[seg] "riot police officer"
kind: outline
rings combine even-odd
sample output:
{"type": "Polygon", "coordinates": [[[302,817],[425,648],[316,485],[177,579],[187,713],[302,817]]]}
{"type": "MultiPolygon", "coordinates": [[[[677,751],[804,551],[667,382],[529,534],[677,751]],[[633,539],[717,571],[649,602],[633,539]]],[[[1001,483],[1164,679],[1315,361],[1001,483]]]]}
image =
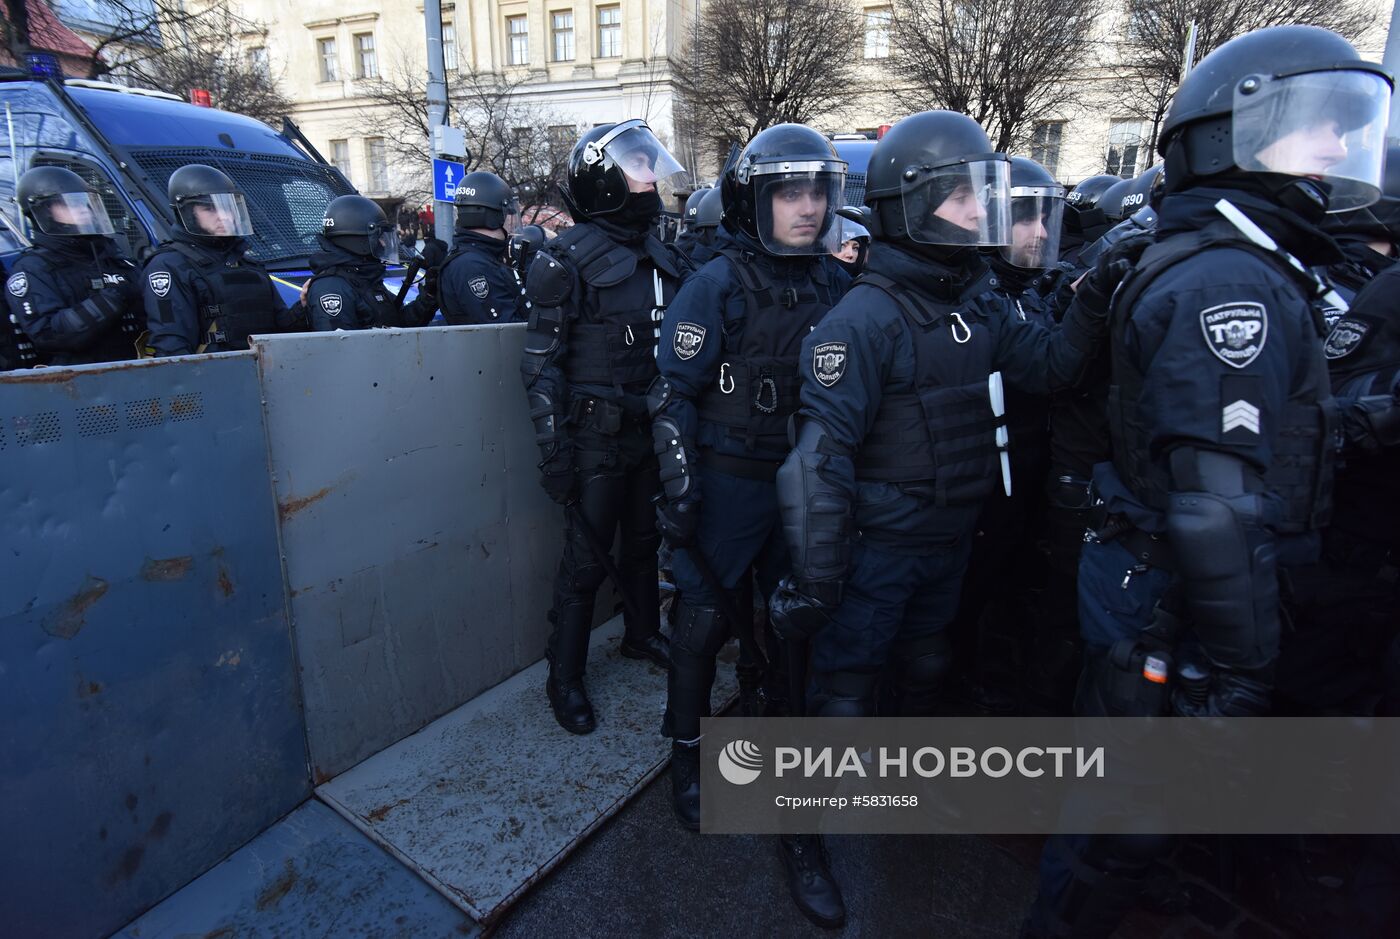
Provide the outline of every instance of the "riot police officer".
{"type": "Polygon", "coordinates": [[[398,263],[399,244],[397,231],[377,204],[362,195],[344,195],[332,200],[325,209],[320,239],[323,249],[310,258],[313,275],[305,289],[305,301],[312,329],[317,331],[426,326],[437,310],[436,279],[431,270],[420,283],[417,298],[406,304],[401,299],[411,285],[402,283],[397,294],[385,286],[386,263],[398,263]]]}
{"type": "Polygon", "coordinates": [[[673,806],[683,826],[698,830],[700,822],[698,748],[701,718],[709,716],[716,655],[734,629],[752,629],[751,617],[734,624],[725,613],[737,607],[734,594],[752,566],[765,597],[787,571],[788,560],[779,522],[775,475],[788,450],[786,423],[798,404],[798,352],[802,340],[844,291],[849,278],[827,257],[839,238],[838,211],[846,168],[825,136],[803,125],[781,124],[758,133],[723,177],[724,222],[734,240],[688,280],[667,312],[658,349],[659,376],[649,396],[665,500],[658,509],[658,528],[673,546],[672,572],[681,597],[672,633],[668,704],[663,731],[674,740],[671,767],[673,806]]]}
{"type": "Polygon", "coordinates": [[[1101,198],[1110,187],[1121,181],[1119,176],[1101,174],[1084,179],[1067,194],[1061,243],[1062,259],[1077,266],[1079,250],[1098,240],[1110,227],[1099,204],[1101,198]]]}
{"type": "MultiPolygon", "coordinates": [[[[1400,252],[1400,147],[1388,147],[1385,161],[1382,194],[1376,202],[1363,208],[1329,215],[1322,226],[1323,230],[1332,236],[1342,250],[1344,260],[1325,269],[1329,279],[1343,300],[1350,302],[1377,274],[1393,265],[1400,252]]],[[[1323,310],[1330,327],[1346,311],[1330,306],[1323,310]]]]}
{"type": "Polygon", "coordinates": [[[698,204],[695,218],[692,224],[692,238],[678,245],[696,268],[703,266],[715,257],[721,247],[729,241],[728,231],[721,226],[723,211],[722,193],[718,187],[707,190],[698,204]]]}
{"type": "Polygon", "coordinates": [[[525,320],[525,300],[520,281],[507,262],[508,237],[515,228],[518,212],[514,196],[507,183],[494,173],[478,171],[466,175],[458,185],[455,195],[456,218],[453,248],[442,265],[440,288],[444,318],[449,325],[490,324],[525,320]]]}
{"type": "Polygon", "coordinates": [[[145,265],[143,289],[148,331],[147,352],[159,356],[246,349],[248,336],[257,333],[272,333],[292,326],[294,319],[263,265],[248,255],[246,236],[254,232],[243,195],[225,173],[204,164],[189,164],[173,172],[168,183],[168,197],[178,225],[145,265]]]}
{"type": "Polygon", "coordinates": [[[16,366],[67,365],[120,360],[137,356],[136,344],[144,323],[136,264],[122,253],[111,236],[114,228],[99,195],[71,170],[51,166],[31,168],[20,178],[15,197],[33,227],[32,244],[15,261],[5,287],[10,323],[15,329],[16,366]]]}
{"type": "MultiPolygon", "coordinates": [[[[1273,27],[1237,37],[1202,59],[1176,92],[1158,144],[1166,162],[1157,236],[1115,298],[1111,315],[1109,422],[1113,461],[1095,467],[1094,487],[1101,504],[1095,539],[1083,547],[1080,564],[1081,629],[1087,646],[1076,711],[1087,714],[1248,716],[1267,712],[1280,643],[1278,566],[1304,556],[1329,508],[1329,388],[1321,334],[1326,328],[1316,302],[1325,288],[1304,267],[1333,263],[1334,244],[1318,228],[1326,212],[1358,209],[1378,197],[1391,81],[1378,66],[1363,62],[1342,37],[1314,26],[1273,27]],[[1172,687],[1155,680],[1179,651],[1172,687]],[[1164,669],[1142,669],[1154,655],[1164,669]]],[[[1026,927],[1034,935],[1108,936],[1138,893],[1145,870],[1168,843],[1152,833],[1129,837],[1055,837],[1045,848],[1040,893],[1026,927]]]]}
{"type": "Polygon", "coordinates": [[[572,733],[587,734],[597,726],[583,681],[595,596],[606,572],[602,557],[620,528],[619,589],[628,599],[622,655],[669,665],[666,639],[659,633],[658,544],[652,499],[660,487],[645,396],[656,376],[656,331],[686,269],[679,255],[653,237],[655,222],[663,207],[661,189],[672,189],[683,170],[643,121],[635,119],[591,128],[577,143],[570,154],[565,201],[577,224],[540,249],[529,271],[526,293],[532,305],[521,370],[542,459],[542,486],[566,510],[565,547],[554,588],[547,694],[558,723],[572,733]]]}
{"type": "Polygon", "coordinates": [[[842,214],[837,221],[839,228],[834,242],[837,246],[832,255],[840,266],[853,278],[859,275],[864,268],[871,241],[869,230],[861,223],[842,214]]]}
{"type": "MultiPolygon", "coordinates": [[[[1071,383],[1103,335],[1102,311],[1118,268],[1105,265],[1084,282],[1060,329],[1054,333],[1012,314],[1005,299],[988,290],[993,280],[977,248],[1010,243],[1009,164],[970,117],[944,110],[906,117],[890,129],[872,151],[866,193],[873,243],[865,273],[802,343],[801,408],[795,420],[796,445],[778,473],[778,497],[794,569],[771,603],[775,624],[784,635],[813,635],[808,713],[820,716],[862,716],[873,712],[877,679],[888,661],[900,714],[929,715],[951,663],[945,630],[955,611],[973,527],[986,494],[1010,478],[997,450],[1004,409],[1001,375],[1033,392],[1071,383]]],[[[842,920],[843,902],[814,835],[802,837],[784,855],[795,902],[810,919],[827,926],[842,920]]]]}

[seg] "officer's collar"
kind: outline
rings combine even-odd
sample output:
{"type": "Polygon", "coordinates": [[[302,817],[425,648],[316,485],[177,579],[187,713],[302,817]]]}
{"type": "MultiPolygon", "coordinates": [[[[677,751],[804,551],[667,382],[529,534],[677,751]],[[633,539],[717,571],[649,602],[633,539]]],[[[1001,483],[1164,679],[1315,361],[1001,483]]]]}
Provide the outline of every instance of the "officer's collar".
{"type": "Polygon", "coordinates": [[[95,257],[115,252],[115,245],[109,237],[98,235],[81,235],[75,236],[53,235],[35,231],[32,240],[35,246],[53,252],[80,258],[91,259],[95,257]]]}
{"type": "Polygon", "coordinates": [[[962,300],[970,287],[987,274],[987,264],[973,251],[958,259],[962,263],[954,263],[935,258],[904,245],[876,240],[871,246],[866,270],[883,275],[938,302],[950,303],[962,300]]]}
{"type": "Polygon", "coordinates": [[[1047,272],[1043,270],[1028,270],[1012,264],[1001,256],[999,249],[994,248],[985,256],[1001,287],[1005,293],[1018,296],[1027,290],[1047,272]]]}
{"type": "Polygon", "coordinates": [[[1165,195],[1159,211],[1157,229],[1164,234],[1182,231],[1195,231],[1223,218],[1215,206],[1220,199],[1225,199],[1234,205],[1284,249],[1308,266],[1330,266],[1343,260],[1342,252],[1333,239],[1297,214],[1248,189],[1231,186],[1200,186],[1165,195]]]}
{"type": "Polygon", "coordinates": [[[174,230],[172,234],[172,240],[187,244],[213,254],[222,255],[236,254],[241,256],[249,249],[246,240],[241,237],[220,237],[196,236],[182,230],[174,230]]]}
{"type": "Polygon", "coordinates": [[[456,230],[454,234],[454,240],[453,247],[464,245],[478,246],[492,252],[498,253],[503,256],[507,247],[507,240],[493,237],[471,230],[456,230]]]}
{"type": "Polygon", "coordinates": [[[357,255],[335,245],[327,245],[326,250],[312,254],[308,260],[311,267],[315,272],[331,268],[351,269],[358,273],[373,274],[384,267],[381,262],[374,258],[357,255]]]}

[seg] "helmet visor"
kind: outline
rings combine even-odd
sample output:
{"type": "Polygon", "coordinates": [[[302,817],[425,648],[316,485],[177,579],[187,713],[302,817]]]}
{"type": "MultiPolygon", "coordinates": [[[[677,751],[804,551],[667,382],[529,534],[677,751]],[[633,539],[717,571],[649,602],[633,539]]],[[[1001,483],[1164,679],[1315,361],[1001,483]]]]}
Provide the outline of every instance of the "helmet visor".
{"type": "Polygon", "coordinates": [[[214,237],[233,237],[251,235],[253,229],[243,196],[239,193],[214,193],[194,197],[181,202],[178,209],[182,225],[192,234],[214,237]]]}
{"type": "Polygon", "coordinates": [[[60,193],[44,199],[30,210],[37,226],[43,233],[59,235],[108,235],[114,233],[115,229],[99,196],[94,191],[60,193]]]}
{"type": "Polygon", "coordinates": [[[368,239],[372,256],[378,260],[388,264],[397,264],[400,260],[400,240],[398,232],[394,226],[390,224],[372,227],[368,239]]]}
{"type": "Polygon", "coordinates": [[[788,172],[772,176],[759,175],[754,178],[756,194],[755,218],[761,244],[765,250],[774,255],[827,255],[839,247],[839,227],[835,224],[844,189],[844,172],[814,171],[788,172]]]}
{"type": "Polygon", "coordinates": [[[1301,74],[1272,79],[1251,76],[1235,86],[1232,131],[1234,163],[1243,170],[1311,178],[1323,184],[1329,195],[1329,212],[1345,211],[1370,204],[1379,198],[1391,88],[1381,76],[1370,72],[1344,70],[1301,74]]]}
{"type": "Polygon", "coordinates": [[[633,126],[608,140],[601,149],[607,166],[617,166],[627,178],[630,190],[637,193],[654,187],[666,205],[670,203],[679,187],[685,182],[685,170],[646,126],[633,126]]]}
{"type": "Polygon", "coordinates": [[[1065,204],[1064,190],[1057,186],[1013,187],[1011,191],[1011,233],[1010,244],[1001,246],[999,250],[1003,258],[1015,267],[1028,270],[1043,270],[1057,261],[1065,204]]]}
{"type": "Polygon", "coordinates": [[[925,244],[971,246],[996,246],[1010,244],[1009,164],[1006,160],[988,158],[939,167],[910,169],[901,181],[901,196],[907,232],[911,240],[925,244]]]}

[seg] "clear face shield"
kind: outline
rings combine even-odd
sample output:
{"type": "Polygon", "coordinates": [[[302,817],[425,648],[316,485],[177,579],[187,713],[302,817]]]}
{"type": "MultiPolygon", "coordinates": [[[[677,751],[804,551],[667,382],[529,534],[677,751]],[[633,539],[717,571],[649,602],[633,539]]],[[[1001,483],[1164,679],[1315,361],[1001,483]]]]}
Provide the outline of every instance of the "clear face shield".
{"type": "Polygon", "coordinates": [[[911,240],[925,244],[963,246],[997,246],[1010,244],[1009,163],[1004,159],[987,158],[938,167],[912,169],[906,172],[900,189],[907,231],[911,240]]]}
{"type": "Polygon", "coordinates": [[[819,255],[832,253],[840,244],[836,215],[844,190],[844,171],[831,172],[831,164],[818,163],[822,169],[803,170],[789,163],[789,169],[773,176],[755,175],[755,221],[763,248],[773,255],[819,255]]]}
{"type": "Polygon", "coordinates": [[[215,237],[236,237],[253,234],[253,228],[243,195],[239,193],[214,193],[186,200],[179,207],[180,222],[191,234],[215,237]]]}
{"type": "Polygon", "coordinates": [[[386,222],[381,225],[374,226],[369,233],[368,240],[372,256],[378,260],[387,264],[397,264],[400,260],[400,239],[397,230],[391,223],[386,222]]]}
{"type": "Polygon", "coordinates": [[[101,199],[94,191],[61,193],[45,199],[30,210],[36,225],[43,233],[58,235],[109,235],[114,233],[115,229],[101,199]]]}
{"type": "Polygon", "coordinates": [[[1014,187],[1010,190],[1011,210],[1010,244],[999,247],[1000,255],[1014,267],[1029,270],[1043,270],[1057,261],[1065,206],[1064,189],[1058,186],[1040,186],[1036,187],[1014,187]]]}
{"type": "Polygon", "coordinates": [[[666,205],[671,203],[679,187],[685,183],[686,177],[684,169],[646,126],[632,126],[612,137],[604,137],[600,149],[606,165],[619,167],[627,178],[629,190],[634,193],[655,190],[666,205]]]}
{"type": "Polygon", "coordinates": [[[1235,86],[1232,124],[1234,163],[1244,170],[1310,178],[1322,184],[1329,196],[1329,213],[1345,211],[1372,204],[1380,193],[1391,88],[1381,76],[1369,72],[1340,70],[1308,73],[1272,79],[1252,76],[1235,86]]]}

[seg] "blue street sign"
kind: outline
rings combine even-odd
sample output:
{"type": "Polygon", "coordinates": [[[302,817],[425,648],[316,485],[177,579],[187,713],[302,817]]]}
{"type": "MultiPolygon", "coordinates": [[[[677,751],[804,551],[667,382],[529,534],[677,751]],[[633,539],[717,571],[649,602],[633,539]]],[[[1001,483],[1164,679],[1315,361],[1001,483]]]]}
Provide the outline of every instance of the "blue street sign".
{"type": "Polygon", "coordinates": [[[457,185],[465,175],[465,167],[463,163],[443,159],[433,158],[432,165],[434,199],[443,202],[453,202],[457,185]]]}

